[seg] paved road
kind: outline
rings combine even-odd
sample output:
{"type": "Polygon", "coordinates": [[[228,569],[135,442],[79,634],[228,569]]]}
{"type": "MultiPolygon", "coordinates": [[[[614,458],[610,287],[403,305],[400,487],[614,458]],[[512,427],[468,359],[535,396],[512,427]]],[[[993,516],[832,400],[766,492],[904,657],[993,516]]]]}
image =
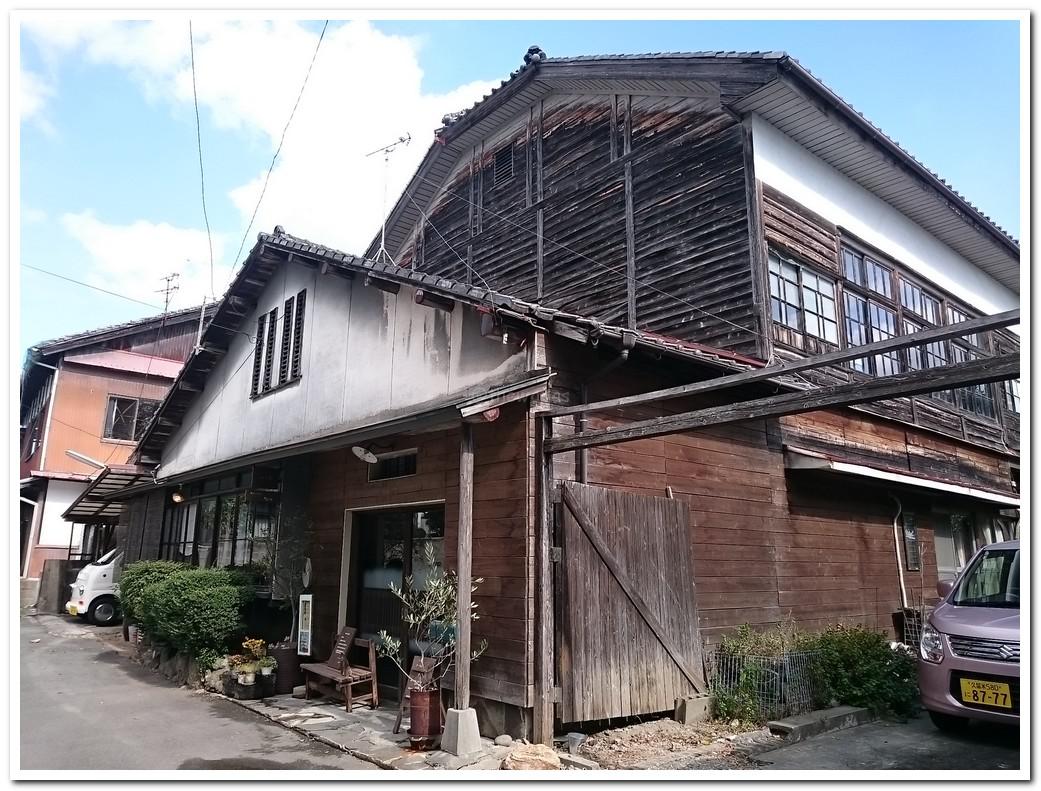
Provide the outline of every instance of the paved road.
{"type": "Polygon", "coordinates": [[[977,770],[1018,769],[1020,764],[1019,735],[1015,729],[976,723],[963,735],[956,736],[942,733],[933,726],[926,714],[904,723],[878,722],[818,736],[796,744],[756,756],[760,769],[833,770],[913,769],[918,770],[977,770]]]}
{"type": "Polygon", "coordinates": [[[298,735],[228,701],[184,690],[132,662],[91,634],[92,628],[51,616],[21,617],[20,752],[22,769],[134,770],[159,769],[245,770],[376,769],[374,765],[298,735]]]}

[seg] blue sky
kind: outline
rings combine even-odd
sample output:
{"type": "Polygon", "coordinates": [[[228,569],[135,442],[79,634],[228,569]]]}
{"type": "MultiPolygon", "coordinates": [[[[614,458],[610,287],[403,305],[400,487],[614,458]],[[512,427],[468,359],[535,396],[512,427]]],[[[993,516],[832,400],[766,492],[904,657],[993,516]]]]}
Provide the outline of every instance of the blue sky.
{"type": "MultiPolygon", "coordinates": [[[[1019,34],[1017,22],[795,22],[639,21],[513,22],[396,21],[368,23],[331,22],[245,251],[258,232],[281,222],[290,232],[359,252],[378,231],[384,174],[382,160],[363,154],[409,132],[414,143],[393,156],[388,174],[391,202],[420,159],[444,113],[467,107],[519,65],[528,46],[537,42],[549,55],[702,50],[785,50],[1014,236],[1019,236],[1019,34]]],[[[42,19],[21,29],[21,261],[161,306],[160,276],[174,270],[182,274],[174,308],[196,303],[210,290],[209,257],[201,207],[186,17],[155,23],[122,24],[59,16],[42,19]]],[[[222,293],[279,136],[317,42],[322,23],[230,24],[195,19],[196,64],[209,216],[215,247],[214,293],[222,293]]],[[[20,345],[151,314],[150,307],[80,287],[22,267],[20,345]]]]}

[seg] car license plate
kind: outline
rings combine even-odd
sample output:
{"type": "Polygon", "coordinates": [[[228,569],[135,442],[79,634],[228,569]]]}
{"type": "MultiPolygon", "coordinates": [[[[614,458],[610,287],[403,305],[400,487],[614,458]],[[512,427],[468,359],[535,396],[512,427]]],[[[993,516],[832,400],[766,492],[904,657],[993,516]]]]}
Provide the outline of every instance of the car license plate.
{"type": "Polygon", "coordinates": [[[73,615],[77,615],[78,613],[77,607],[74,605],[70,605],[68,609],[69,610],[69,614],[73,615]]]}
{"type": "Polygon", "coordinates": [[[971,703],[1012,709],[1012,699],[1009,685],[1005,683],[970,679],[960,679],[961,696],[964,703],[971,703]]]}

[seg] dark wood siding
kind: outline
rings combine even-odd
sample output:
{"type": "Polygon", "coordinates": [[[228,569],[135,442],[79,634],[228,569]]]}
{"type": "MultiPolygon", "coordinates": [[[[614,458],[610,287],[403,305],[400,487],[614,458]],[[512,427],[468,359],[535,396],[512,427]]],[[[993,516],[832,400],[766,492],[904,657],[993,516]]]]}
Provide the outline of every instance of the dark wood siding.
{"type": "MultiPolygon", "coordinates": [[[[723,633],[745,623],[764,626],[791,618],[806,628],[820,628],[837,622],[856,623],[893,632],[892,614],[901,604],[892,526],[897,507],[888,492],[899,494],[903,508],[917,514],[923,571],[905,572],[905,584],[912,596],[934,600],[936,575],[932,515],[934,506],[964,505],[972,502],[919,488],[889,486],[861,478],[785,468],[785,444],[827,452],[841,459],[909,474],[1012,493],[1007,457],[861,413],[845,410],[726,426],[591,449],[586,456],[586,482],[640,494],[662,496],[668,493],[689,503],[698,607],[703,636],[711,644],[723,633]]],[[[605,377],[593,377],[604,361],[566,341],[550,340],[547,360],[558,371],[551,397],[557,403],[577,403],[581,382],[588,382],[591,401],[677,384],[683,374],[631,357],[624,367],[605,377]]],[[[586,418],[590,430],[674,413],[711,403],[701,399],[612,410],[586,418]]],[[[579,477],[576,453],[556,456],[554,478],[573,481],[579,477]]],[[[577,418],[565,417],[554,420],[554,435],[573,434],[577,418]]],[[[732,398],[750,397],[752,393],[734,392],[732,398]]]]}
{"type": "Polygon", "coordinates": [[[749,354],[759,352],[752,283],[745,163],[748,159],[740,124],[717,107],[688,97],[560,94],[544,99],[461,160],[429,211],[426,221],[398,256],[401,263],[454,280],[473,283],[618,326],[630,326],[749,354]],[[514,174],[494,184],[495,155],[509,148],[514,174]]]}
{"type": "MultiPolygon", "coordinates": [[[[531,478],[527,418],[522,407],[504,408],[498,421],[474,426],[475,450],[473,546],[473,575],[483,579],[474,595],[481,618],[472,625],[474,646],[487,639],[488,651],[471,667],[471,690],[475,696],[530,707],[533,681],[533,553],[529,503],[531,478]]],[[[313,549],[316,652],[321,656],[330,649],[338,612],[344,510],[444,500],[446,566],[454,568],[457,541],[459,431],[449,431],[380,441],[402,448],[418,447],[416,476],[373,482],[367,481],[367,467],[344,448],[312,457],[310,511],[317,546],[313,549]]]]}

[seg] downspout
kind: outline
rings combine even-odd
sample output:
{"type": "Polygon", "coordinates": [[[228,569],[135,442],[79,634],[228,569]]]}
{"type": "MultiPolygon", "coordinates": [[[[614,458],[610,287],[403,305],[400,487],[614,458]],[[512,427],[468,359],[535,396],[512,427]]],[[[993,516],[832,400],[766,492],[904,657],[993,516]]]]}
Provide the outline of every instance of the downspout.
{"type": "Polygon", "coordinates": [[[901,554],[900,543],[900,529],[899,524],[902,513],[902,504],[899,498],[891,493],[888,495],[893,499],[897,506],[897,511],[893,519],[893,533],[898,575],[900,586],[902,609],[905,610],[908,608],[908,600],[903,571],[903,560],[901,554]]]}

